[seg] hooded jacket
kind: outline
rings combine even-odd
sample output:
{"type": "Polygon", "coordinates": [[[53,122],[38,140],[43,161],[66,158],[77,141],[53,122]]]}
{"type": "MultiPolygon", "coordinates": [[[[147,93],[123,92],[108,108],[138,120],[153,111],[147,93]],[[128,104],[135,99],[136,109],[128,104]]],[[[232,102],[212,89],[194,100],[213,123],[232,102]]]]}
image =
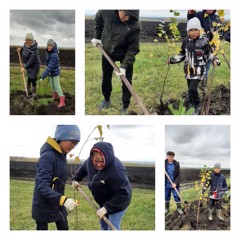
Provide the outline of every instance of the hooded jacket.
{"type": "MultiPolygon", "coordinates": [[[[181,187],[180,186],[180,165],[178,161],[174,160],[173,161],[174,167],[174,171],[173,176],[174,180],[173,183],[175,183],[177,188],[181,187]]],[[[168,161],[166,158],[165,163],[165,171],[167,171],[167,165],[168,161]]],[[[168,180],[166,176],[165,177],[165,188],[167,185],[169,184],[167,184],[169,180],[168,180]]]]}
{"type": "Polygon", "coordinates": [[[126,169],[119,160],[119,159],[115,157],[113,147],[110,143],[104,142],[97,142],[93,147],[90,152],[90,156],[84,163],[77,171],[74,175],[74,181],[80,181],[86,176],[88,176],[88,186],[95,200],[100,206],[100,207],[104,206],[107,210],[107,212],[111,214],[119,212],[125,209],[129,206],[131,199],[132,191],[131,186],[128,179],[126,169]],[[93,148],[97,148],[104,154],[105,160],[105,167],[100,171],[96,170],[94,166],[91,159],[91,153],[93,148]]]}
{"type": "Polygon", "coordinates": [[[47,77],[48,75],[52,77],[59,76],[60,74],[60,60],[59,60],[57,44],[54,41],[54,46],[52,50],[50,51],[49,52],[47,48],[46,51],[46,65],[47,65],[45,70],[42,74],[41,78],[43,79],[47,77]]]}
{"type": "Polygon", "coordinates": [[[21,49],[21,53],[23,60],[24,64],[24,68],[27,70],[27,74],[28,78],[36,78],[40,68],[40,60],[39,53],[38,44],[36,40],[33,40],[33,42],[31,46],[29,46],[29,47],[24,44],[22,48],[21,49]]]}
{"type": "Polygon", "coordinates": [[[170,58],[170,64],[180,63],[180,62],[184,61],[184,71],[186,79],[193,79],[202,80],[204,77],[206,69],[206,64],[208,60],[213,60],[217,58],[216,56],[211,55],[212,50],[211,49],[208,38],[204,34],[197,38],[198,39],[193,39],[187,38],[183,40],[180,53],[176,56],[170,58]]]}
{"type": "Polygon", "coordinates": [[[132,65],[135,60],[135,55],[139,53],[140,51],[139,45],[140,33],[139,10],[124,10],[131,16],[128,22],[121,22],[121,21],[118,15],[118,10],[100,10],[96,13],[95,20],[95,34],[94,38],[102,40],[103,47],[107,53],[117,61],[122,61],[120,68],[127,69],[128,65],[132,65]]]}
{"type": "Polygon", "coordinates": [[[38,162],[35,183],[32,206],[32,216],[35,221],[46,222],[53,222],[61,220],[65,220],[67,213],[66,209],[63,205],[66,198],[64,195],[64,191],[67,178],[67,169],[66,154],[63,154],[59,146],[55,140],[49,137],[46,142],[42,147],[40,151],[40,158],[38,162]]]}

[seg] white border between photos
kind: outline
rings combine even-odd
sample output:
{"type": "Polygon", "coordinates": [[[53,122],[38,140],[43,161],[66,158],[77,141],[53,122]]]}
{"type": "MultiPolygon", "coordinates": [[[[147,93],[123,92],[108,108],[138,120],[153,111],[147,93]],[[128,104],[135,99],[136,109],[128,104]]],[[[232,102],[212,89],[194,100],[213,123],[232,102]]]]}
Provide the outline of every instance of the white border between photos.
{"type": "Polygon", "coordinates": [[[237,99],[240,89],[238,67],[238,54],[239,44],[236,43],[240,39],[239,32],[239,11],[236,5],[236,1],[230,0],[222,2],[215,0],[210,1],[208,0],[196,1],[192,0],[178,1],[177,0],[165,1],[151,0],[139,2],[123,0],[119,2],[109,1],[96,1],[83,2],[74,0],[62,1],[43,1],[26,2],[14,0],[8,0],[3,7],[0,15],[2,26],[1,33],[1,91],[0,97],[1,109],[1,131],[2,135],[1,140],[2,154],[1,158],[2,169],[1,194],[0,205],[2,209],[0,221],[0,238],[13,239],[19,238],[27,240],[34,239],[36,240],[54,238],[61,240],[72,239],[94,239],[98,238],[106,240],[119,240],[124,238],[141,239],[180,239],[191,240],[194,238],[212,238],[220,240],[234,238],[237,234],[239,225],[238,221],[240,213],[240,209],[237,196],[238,190],[238,159],[233,159],[238,157],[237,147],[239,115],[238,110],[239,103],[237,99]],[[127,116],[124,118],[121,116],[84,116],[85,95],[84,91],[85,69],[85,51],[84,47],[85,41],[84,28],[85,10],[90,9],[116,9],[114,8],[151,9],[203,9],[207,8],[230,9],[231,13],[231,68],[231,116],[205,116],[189,116],[176,117],[174,116],[127,116]],[[62,123],[78,124],[79,121],[86,124],[89,122],[98,124],[135,125],[155,125],[156,133],[156,189],[155,193],[156,199],[156,207],[155,211],[156,227],[156,231],[122,231],[118,232],[88,231],[50,231],[46,232],[28,231],[9,231],[10,218],[9,213],[10,194],[9,183],[9,165],[8,144],[14,136],[14,132],[11,132],[11,126],[16,123],[21,123],[29,122],[29,124],[35,123],[30,131],[34,131],[34,127],[40,127],[47,123],[57,124],[62,123]],[[12,9],[75,9],[76,25],[75,24],[76,33],[75,37],[76,57],[76,116],[29,116],[9,116],[9,11],[12,9]],[[231,181],[232,194],[231,203],[231,230],[227,231],[165,231],[164,216],[163,181],[163,177],[158,177],[163,175],[163,161],[165,154],[165,125],[231,125],[231,181]]]}

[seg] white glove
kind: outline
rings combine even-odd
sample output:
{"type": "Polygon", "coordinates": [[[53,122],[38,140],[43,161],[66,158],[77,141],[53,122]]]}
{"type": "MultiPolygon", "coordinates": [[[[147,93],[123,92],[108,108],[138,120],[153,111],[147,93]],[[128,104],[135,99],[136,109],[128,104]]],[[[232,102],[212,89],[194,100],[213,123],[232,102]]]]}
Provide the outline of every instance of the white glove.
{"type": "Polygon", "coordinates": [[[72,199],[67,199],[64,204],[64,205],[67,209],[68,211],[72,211],[75,207],[79,205],[79,204],[72,199]]]}
{"type": "Polygon", "coordinates": [[[118,78],[120,78],[122,76],[126,76],[126,70],[123,68],[119,68],[119,71],[121,72],[118,72],[114,70],[115,73],[118,78]]]}
{"type": "Polygon", "coordinates": [[[91,41],[94,47],[97,47],[97,44],[100,44],[102,47],[102,43],[101,40],[93,38],[91,41]]]}
{"type": "Polygon", "coordinates": [[[103,208],[98,209],[97,213],[96,211],[97,214],[100,218],[101,220],[103,218],[106,213],[107,215],[107,211],[105,207],[101,207],[103,208]]]}
{"type": "Polygon", "coordinates": [[[78,183],[80,182],[74,181],[72,183],[72,188],[74,189],[78,189],[76,188],[80,187],[82,186],[78,183]]]}

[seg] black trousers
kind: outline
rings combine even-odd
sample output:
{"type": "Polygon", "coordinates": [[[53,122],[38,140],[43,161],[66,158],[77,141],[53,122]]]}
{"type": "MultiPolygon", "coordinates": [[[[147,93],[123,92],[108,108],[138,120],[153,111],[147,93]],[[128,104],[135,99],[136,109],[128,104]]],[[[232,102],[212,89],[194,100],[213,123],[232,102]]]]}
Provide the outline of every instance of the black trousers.
{"type": "Polygon", "coordinates": [[[187,79],[188,86],[189,98],[190,103],[195,107],[193,108],[198,108],[200,104],[200,98],[198,92],[198,86],[200,82],[200,80],[194,79],[187,79]]]}
{"type": "MultiPolygon", "coordinates": [[[[66,219],[65,221],[61,220],[62,221],[56,221],[55,223],[58,230],[67,230],[69,229],[68,225],[68,221],[66,219]]],[[[36,221],[37,226],[37,230],[48,230],[48,223],[44,223],[36,221]]]]}
{"type": "MultiPolygon", "coordinates": [[[[102,93],[106,101],[109,101],[110,99],[111,94],[112,90],[112,80],[113,68],[104,56],[102,56],[102,73],[103,71],[102,78],[102,93]]],[[[123,82],[122,85],[122,96],[123,108],[128,108],[129,104],[130,104],[131,94],[123,82]]],[[[129,65],[126,70],[126,77],[130,84],[132,84],[133,66],[134,65],[129,65]]],[[[117,61],[119,61],[118,59],[114,59],[114,56],[110,56],[114,62],[117,61]]],[[[120,60],[121,64],[122,62],[122,60],[120,60]]]]}
{"type": "Polygon", "coordinates": [[[37,78],[28,78],[28,86],[30,89],[32,83],[32,87],[36,87],[36,84],[37,78]]]}

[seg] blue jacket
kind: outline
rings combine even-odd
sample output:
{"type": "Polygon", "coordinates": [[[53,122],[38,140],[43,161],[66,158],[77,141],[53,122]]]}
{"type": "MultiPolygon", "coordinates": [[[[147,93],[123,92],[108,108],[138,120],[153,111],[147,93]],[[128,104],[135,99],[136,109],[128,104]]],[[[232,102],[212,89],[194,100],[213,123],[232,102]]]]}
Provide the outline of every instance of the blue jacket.
{"type": "MultiPolygon", "coordinates": [[[[178,161],[174,160],[173,159],[174,169],[173,176],[174,180],[173,183],[175,183],[177,188],[181,187],[180,186],[180,165],[178,161]]],[[[169,182],[166,176],[165,177],[165,187],[168,187],[169,186],[168,182],[169,182]]],[[[166,158],[165,163],[165,170],[167,173],[167,165],[168,161],[166,158]]]]}
{"type": "Polygon", "coordinates": [[[122,211],[128,207],[131,201],[132,189],[128,179],[126,169],[119,160],[119,159],[115,157],[112,145],[106,142],[98,142],[92,147],[100,149],[103,153],[105,157],[105,162],[106,164],[103,170],[99,171],[95,169],[90,156],[84,163],[77,171],[74,175],[73,179],[77,181],[81,181],[85,176],[88,176],[88,186],[95,200],[100,206],[100,207],[104,206],[110,214],[122,211]]]}
{"type": "Polygon", "coordinates": [[[32,216],[35,221],[46,222],[53,222],[61,220],[65,220],[67,213],[66,209],[63,205],[66,198],[64,195],[64,191],[67,178],[67,169],[66,154],[63,154],[59,146],[55,140],[49,137],[46,142],[42,147],[40,151],[40,158],[38,162],[35,183],[32,206],[32,216]]]}
{"type": "Polygon", "coordinates": [[[43,79],[47,77],[48,75],[52,77],[59,76],[60,74],[60,60],[59,60],[57,44],[55,42],[54,47],[51,51],[48,51],[48,49],[46,49],[46,64],[47,66],[45,70],[42,74],[41,78],[43,79]]]}
{"type": "Polygon", "coordinates": [[[39,73],[40,65],[40,59],[39,54],[38,43],[34,40],[32,45],[29,47],[28,47],[24,44],[22,48],[21,49],[21,55],[23,59],[24,67],[27,71],[27,74],[28,78],[37,78],[37,74],[39,73]]]}

